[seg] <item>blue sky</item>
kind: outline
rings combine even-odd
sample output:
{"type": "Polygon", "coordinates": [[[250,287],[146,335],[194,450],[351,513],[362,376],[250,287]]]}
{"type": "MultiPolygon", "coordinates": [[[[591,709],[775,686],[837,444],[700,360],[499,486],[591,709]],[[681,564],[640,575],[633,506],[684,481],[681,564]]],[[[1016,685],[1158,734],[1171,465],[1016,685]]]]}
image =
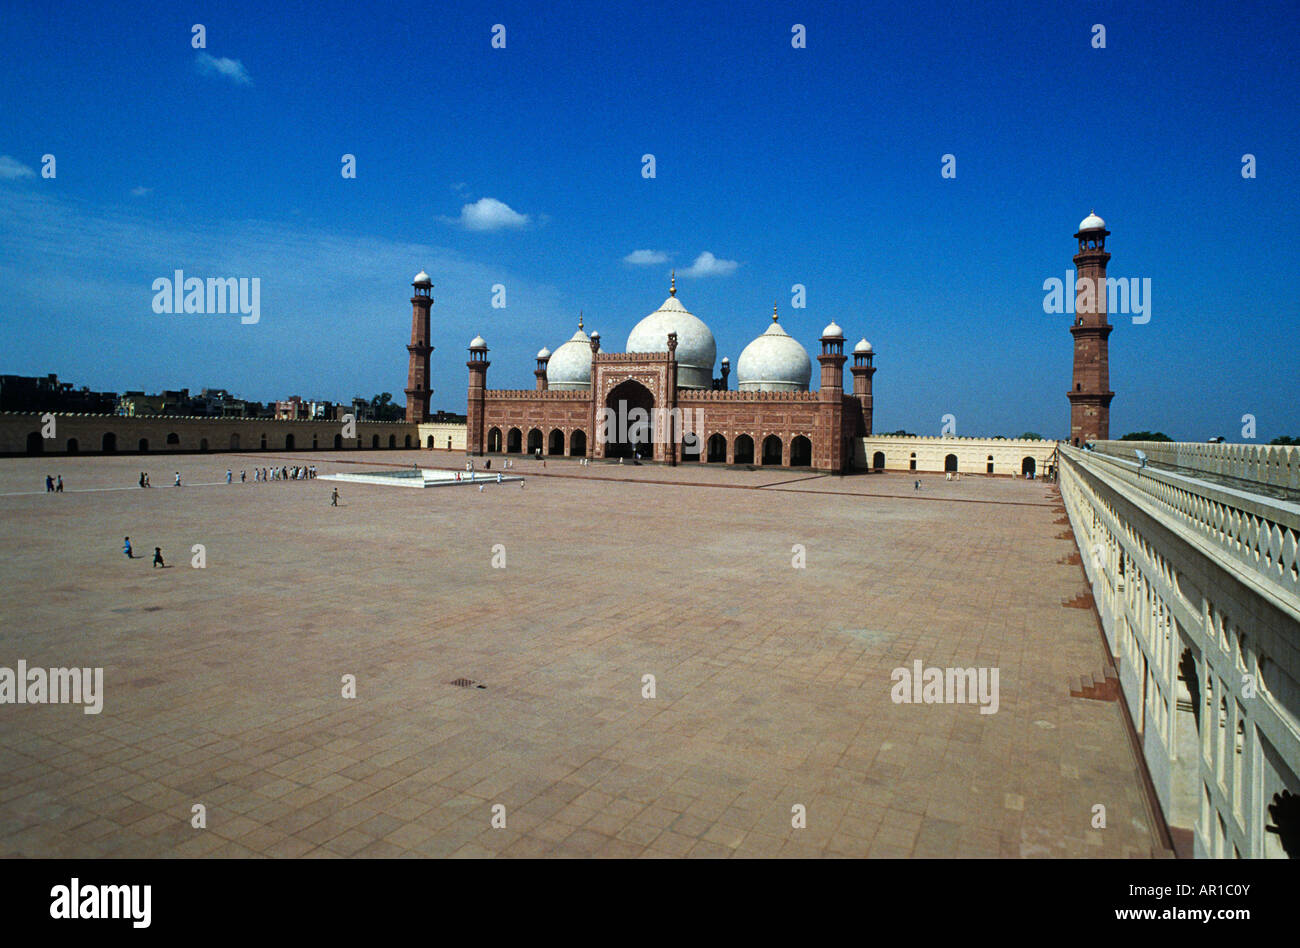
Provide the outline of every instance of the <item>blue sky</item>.
{"type": "Polygon", "coordinates": [[[1078,222],[1094,206],[1112,230],[1110,275],[1152,279],[1151,322],[1111,317],[1112,434],[1150,427],[1183,439],[1240,438],[1242,414],[1256,415],[1259,438],[1300,433],[1296,233],[1300,233],[1297,14],[1292,3],[1149,4],[501,3],[466,4],[67,4],[9,3],[0,52],[0,373],[58,375],[98,389],[223,386],[251,398],[404,395],[411,276],[422,267],[435,279],[433,407],[464,411],[466,342],[480,332],[492,348],[491,387],[532,387],[535,351],[570,337],[580,309],[611,351],[666,297],[669,269],[677,267],[680,300],[707,323],[733,364],[779,302],[783,325],[815,355],[821,328],[831,320],[877,347],[876,429],[936,434],[950,412],[961,435],[1067,434],[1071,317],[1043,313],[1043,280],[1066,274],[1078,222]],[[260,277],[262,318],[154,314],[152,281],[180,269],[193,276],[260,277]],[[638,249],[664,254],[664,263],[626,263],[638,249]],[[790,308],[793,284],[807,286],[807,308],[790,308]],[[687,275],[705,252],[718,261],[707,274],[687,275]],[[807,49],[791,48],[794,23],[807,27],[807,49]],[[940,177],[942,155],[956,155],[956,178],[940,177]],[[343,154],[356,155],[356,179],[340,176],[343,154]],[[206,26],[206,50],[191,47],[194,23],[206,26]],[[507,287],[506,309],[490,306],[495,283],[507,287]],[[1106,26],[1106,49],[1092,48],[1093,23],[1106,26]],[[1245,153],[1256,155],[1258,177],[1241,177],[1245,153]],[[42,155],[55,155],[56,178],[41,177],[42,155]],[[506,49],[490,47],[496,23],[506,26],[506,49]],[[656,155],[656,178],[640,174],[645,153],[656,155]]]}

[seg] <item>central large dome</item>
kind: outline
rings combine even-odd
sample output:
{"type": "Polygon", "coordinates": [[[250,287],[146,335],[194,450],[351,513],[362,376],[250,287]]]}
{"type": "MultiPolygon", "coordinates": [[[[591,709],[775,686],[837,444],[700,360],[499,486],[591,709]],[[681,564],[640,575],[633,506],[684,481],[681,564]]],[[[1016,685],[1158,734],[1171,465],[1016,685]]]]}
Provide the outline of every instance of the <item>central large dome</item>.
{"type": "Polygon", "coordinates": [[[685,309],[676,298],[675,288],[659,309],[642,319],[629,334],[626,352],[668,352],[667,338],[669,333],[676,333],[677,339],[678,387],[686,389],[711,389],[716,350],[714,337],[705,323],[685,309]]]}

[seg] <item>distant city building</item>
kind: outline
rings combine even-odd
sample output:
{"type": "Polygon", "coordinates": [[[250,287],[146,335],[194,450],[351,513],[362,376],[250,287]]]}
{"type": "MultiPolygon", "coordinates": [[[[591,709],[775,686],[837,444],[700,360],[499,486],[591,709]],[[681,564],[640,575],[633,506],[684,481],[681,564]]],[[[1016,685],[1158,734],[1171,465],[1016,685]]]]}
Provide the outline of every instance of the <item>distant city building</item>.
{"type": "Polygon", "coordinates": [[[320,400],[313,400],[307,403],[308,409],[308,418],[311,420],[334,420],[336,417],[336,407],[333,402],[320,400]]]}
{"type": "Polygon", "coordinates": [[[163,406],[163,399],[161,395],[147,395],[142,391],[129,391],[117,398],[116,414],[129,417],[136,417],[162,414],[163,406]]]}
{"type": "Polygon", "coordinates": [[[354,421],[368,421],[373,419],[373,408],[370,400],[359,397],[354,397],[351,401],[351,406],[349,410],[354,416],[354,421]]]}
{"type": "Polygon", "coordinates": [[[303,401],[300,396],[295,395],[286,400],[274,402],[274,417],[278,420],[308,420],[310,409],[308,404],[303,401]]]}
{"type": "Polygon", "coordinates": [[[27,377],[12,375],[0,375],[0,411],[47,411],[98,414],[111,414],[116,410],[117,393],[93,392],[86,387],[74,389],[72,383],[60,382],[54,373],[43,377],[27,377]]]}

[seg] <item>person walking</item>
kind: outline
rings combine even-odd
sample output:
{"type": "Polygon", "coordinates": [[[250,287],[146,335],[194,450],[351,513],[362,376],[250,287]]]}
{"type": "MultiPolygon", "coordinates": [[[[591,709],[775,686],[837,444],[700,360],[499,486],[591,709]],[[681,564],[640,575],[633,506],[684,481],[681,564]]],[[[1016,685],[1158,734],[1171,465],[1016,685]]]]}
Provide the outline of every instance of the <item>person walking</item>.
{"type": "Polygon", "coordinates": [[[64,487],[61,475],[57,476],[55,491],[58,492],[63,492],[64,487]]]}
{"type": "Polygon", "coordinates": [[[129,558],[134,558],[130,542],[129,537],[124,537],[123,553],[129,558]]]}
{"type": "Polygon", "coordinates": [[[228,468],[225,476],[227,485],[232,483],[232,471],[228,468]]]}
{"type": "Polygon", "coordinates": [[[331,501],[331,506],[336,507],[338,506],[339,492],[337,488],[334,488],[332,492],[331,501]]]}
{"type": "Polygon", "coordinates": [[[175,474],[174,486],[177,487],[183,486],[181,484],[181,476],[178,470],[175,474]]]}
{"type": "Polygon", "coordinates": [[[152,567],[155,568],[159,567],[166,568],[166,566],[161,553],[160,547],[155,547],[152,567]]]}
{"type": "Polygon", "coordinates": [[[246,483],[246,471],[241,469],[240,475],[241,483],[246,483]]]}
{"type": "Polygon", "coordinates": [[[54,492],[54,481],[52,476],[47,475],[46,480],[46,492],[54,492]]]}
{"type": "Polygon", "coordinates": [[[151,483],[150,478],[148,473],[146,472],[144,476],[144,488],[151,488],[151,483]]]}
{"type": "Polygon", "coordinates": [[[138,484],[140,488],[145,488],[145,476],[144,472],[141,472],[138,480],[138,484]]]}

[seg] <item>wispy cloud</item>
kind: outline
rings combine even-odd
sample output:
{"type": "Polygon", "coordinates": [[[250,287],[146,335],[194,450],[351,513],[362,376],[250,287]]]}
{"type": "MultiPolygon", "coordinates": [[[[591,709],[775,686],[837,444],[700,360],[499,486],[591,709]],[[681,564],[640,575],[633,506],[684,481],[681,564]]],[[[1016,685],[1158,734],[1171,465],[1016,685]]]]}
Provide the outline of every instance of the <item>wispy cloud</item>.
{"type": "Polygon", "coordinates": [[[138,186],[131,189],[131,195],[137,197],[143,197],[149,195],[154,189],[142,186],[138,186]]]}
{"type": "Polygon", "coordinates": [[[705,251],[700,254],[689,268],[679,272],[681,276],[691,277],[724,276],[732,274],[740,266],[737,261],[716,258],[711,252],[705,251]]]}
{"type": "Polygon", "coordinates": [[[505,229],[519,229],[528,225],[531,219],[529,215],[517,212],[501,201],[488,197],[483,197],[477,201],[463,206],[459,218],[442,218],[446,221],[457,224],[470,231],[489,231],[505,229]]]}
{"type": "Polygon", "coordinates": [[[204,75],[225,77],[240,85],[252,85],[252,80],[241,61],[223,57],[214,57],[204,51],[196,56],[196,65],[199,72],[204,75]]]}
{"type": "Polygon", "coordinates": [[[11,179],[31,177],[35,176],[35,170],[8,155],[0,155],[0,179],[11,179]]]}
{"type": "Polygon", "coordinates": [[[662,251],[648,250],[636,250],[624,257],[623,261],[628,264],[641,266],[642,265],[654,265],[666,263],[668,260],[668,254],[662,251]]]}
{"type": "Polygon", "coordinates": [[[336,397],[399,390],[405,377],[405,352],[395,361],[388,345],[355,350],[349,325],[364,318],[378,337],[397,340],[398,350],[410,335],[410,275],[425,268],[438,283],[438,357],[432,380],[441,407],[456,407],[454,392],[464,387],[463,348],[474,335],[483,334],[507,368],[498,376],[506,387],[521,387],[531,376],[535,351],[572,335],[570,305],[561,291],[488,260],[473,259],[456,249],[364,233],[350,233],[295,220],[194,219],[188,211],[133,201],[106,205],[40,189],[0,187],[0,285],[6,289],[5,318],[0,321],[0,349],[12,371],[28,374],[58,371],[93,386],[176,388],[196,379],[265,399],[303,390],[336,397]],[[197,277],[260,277],[262,321],[254,327],[220,317],[164,317],[151,312],[152,281],[178,269],[197,277]],[[65,303],[84,291],[88,280],[96,287],[93,314],[65,303]],[[499,283],[510,286],[510,310],[492,309],[491,287],[499,283]],[[521,332],[515,301],[528,313],[527,329],[521,332]],[[70,350],[67,339],[82,340],[70,350]]]}

